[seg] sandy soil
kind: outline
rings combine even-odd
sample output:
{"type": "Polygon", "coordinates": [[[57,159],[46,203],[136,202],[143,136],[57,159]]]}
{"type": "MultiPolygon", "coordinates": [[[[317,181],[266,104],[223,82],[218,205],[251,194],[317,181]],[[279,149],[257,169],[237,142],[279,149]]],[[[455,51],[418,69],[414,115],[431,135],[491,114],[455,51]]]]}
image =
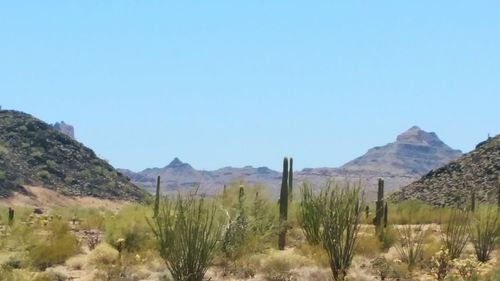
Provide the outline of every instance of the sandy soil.
{"type": "Polygon", "coordinates": [[[0,206],[21,206],[43,208],[65,207],[84,206],[90,208],[106,208],[112,210],[118,210],[128,202],[124,201],[102,199],[91,197],[71,197],[62,195],[55,191],[39,186],[24,186],[29,193],[28,195],[17,193],[6,199],[0,199],[0,206]]]}

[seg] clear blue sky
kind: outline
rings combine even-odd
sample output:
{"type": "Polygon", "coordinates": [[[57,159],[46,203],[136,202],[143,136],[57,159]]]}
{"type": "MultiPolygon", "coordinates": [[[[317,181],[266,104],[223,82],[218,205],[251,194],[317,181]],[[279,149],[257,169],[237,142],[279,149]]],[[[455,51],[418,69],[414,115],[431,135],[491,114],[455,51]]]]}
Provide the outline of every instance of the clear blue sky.
{"type": "Polygon", "coordinates": [[[97,1],[0,1],[0,104],[5,108],[25,111],[49,123],[63,120],[75,126],[77,138],[115,166],[134,170],[167,165],[175,155],[201,169],[249,165],[279,169],[283,155],[293,155],[297,168],[340,165],[364,153],[371,147],[393,141],[397,135],[413,125],[436,132],[441,139],[454,148],[469,151],[489,134],[500,134],[500,1],[149,1],[97,1]]]}

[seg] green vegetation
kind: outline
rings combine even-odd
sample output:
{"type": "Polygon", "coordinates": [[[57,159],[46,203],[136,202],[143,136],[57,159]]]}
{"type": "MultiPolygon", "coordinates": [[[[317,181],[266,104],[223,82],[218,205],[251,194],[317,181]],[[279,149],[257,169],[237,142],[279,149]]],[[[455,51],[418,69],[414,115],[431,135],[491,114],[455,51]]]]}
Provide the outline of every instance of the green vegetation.
{"type": "MultiPolygon", "coordinates": [[[[500,262],[499,241],[500,227],[496,205],[487,205],[477,202],[473,214],[469,204],[462,206],[465,210],[449,207],[435,207],[416,201],[396,203],[385,200],[379,227],[373,225],[376,214],[376,203],[372,201],[367,213],[359,187],[336,186],[331,182],[316,191],[311,184],[302,184],[295,201],[287,195],[286,246],[282,251],[276,243],[282,230],[280,220],[280,204],[266,193],[266,187],[236,181],[221,189],[220,195],[208,198],[199,197],[196,192],[161,198],[157,183],[157,200],[151,200],[150,205],[127,204],[114,211],[102,208],[54,208],[42,214],[33,214],[33,209],[17,207],[9,225],[9,207],[0,207],[0,276],[5,280],[66,280],[74,271],[88,273],[88,280],[131,280],[243,280],[253,278],[257,280],[365,280],[370,276],[388,280],[420,280],[498,280],[500,262]]],[[[290,182],[290,166],[287,166],[285,179],[290,182]]]]}
{"type": "Polygon", "coordinates": [[[322,237],[321,230],[324,207],[325,206],[324,202],[325,196],[314,196],[312,189],[307,183],[303,183],[301,191],[300,211],[299,215],[299,222],[304,232],[306,238],[308,242],[312,245],[318,245],[321,241],[322,237]]]}
{"type": "Polygon", "coordinates": [[[500,235],[499,215],[498,211],[490,206],[486,206],[477,211],[472,217],[471,230],[471,240],[474,246],[475,251],[478,261],[482,262],[486,262],[491,258],[491,254],[495,247],[497,241],[500,235]]]}
{"type": "Polygon", "coordinates": [[[216,207],[214,203],[209,204],[202,198],[197,198],[196,195],[178,195],[176,199],[172,200],[166,198],[161,202],[159,212],[157,216],[153,218],[150,224],[154,234],[157,240],[161,256],[164,260],[174,280],[179,281],[199,281],[203,280],[205,274],[213,258],[217,245],[221,238],[222,228],[216,221],[216,207]]]}

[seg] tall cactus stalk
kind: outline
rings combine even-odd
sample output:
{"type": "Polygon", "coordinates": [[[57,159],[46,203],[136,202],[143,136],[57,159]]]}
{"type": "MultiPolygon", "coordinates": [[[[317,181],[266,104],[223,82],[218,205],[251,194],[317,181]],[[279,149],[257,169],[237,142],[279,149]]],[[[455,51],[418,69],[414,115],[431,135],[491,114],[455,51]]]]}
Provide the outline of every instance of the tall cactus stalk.
{"type": "Polygon", "coordinates": [[[500,176],[498,176],[497,181],[497,207],[500,212],[500,176]]]}
{"type": "Polygon", "coordinates": [[[476,196],[475,191],[472,191],[471,195],[471,199],[470,208],[471,212],[475,212],[476,202],[476,196]]]}
{"type": "Polygon", "coordinates": [[[285,156],[283,163],[283,169],[281,189],[280,195],[279,206],[280,217],[279,218],[280,222],[279,231],[279,235],[278,246],[279,250],[284,250],[286,242],[287,223],[288,209],[288,179],[289,181],[288,172],[288,160],[285,156]]]}
{"type": "Polygon", "coordinates": [[[288,183],[288,188],[289,204],[293,199],[293,158],[290,158],[289,163],[288,183]]]}
{"type": "Polygon", "coordinates": [[[158,216],[160,199],[160,176],[158,176],[157,179],[156,193],[154,205],[154,218],[156,218],[158,216]]]}
{"type": "Polygon", "coordinates": [[[384,228],[386,228],[388,223],[388,206],[387,202],[385,203],[384,212],[383,222],[384,224],[384,228]]]}
{"type": "Polygon", "coordinates": [[[378,227],[381,225],[383,216],[384,214],[384,182],[383,178],[379,178],[378,181],[378,188],[376,206],[374,222],[374,225],[378,227]]]}
{"type": "Polygon", "coordinates": [[[8,224],[11,225],[13,224],[14,218],[14,209],[10,207],[8,209],[8,224]]]}

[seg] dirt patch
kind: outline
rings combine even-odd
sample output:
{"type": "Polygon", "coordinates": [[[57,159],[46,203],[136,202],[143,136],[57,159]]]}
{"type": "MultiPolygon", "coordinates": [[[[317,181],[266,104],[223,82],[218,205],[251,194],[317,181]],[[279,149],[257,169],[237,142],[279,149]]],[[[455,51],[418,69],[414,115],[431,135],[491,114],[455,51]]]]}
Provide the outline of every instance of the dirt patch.
{"type": "Polygon", "coordinates": [[[53,190],[38,186],[25,186],[25,188],[28,192],[27,194],[15,193],[11,196],[5,199],[0,199],[0,206],[14,206],[33,207],[47,209],[57,207],[69,207],[84,206],[87,208],[105,208],[111,210],[118,210],[129,202],[126,201],[102,199],[91,197],[72,197],[63,195],[53,190]]]}

